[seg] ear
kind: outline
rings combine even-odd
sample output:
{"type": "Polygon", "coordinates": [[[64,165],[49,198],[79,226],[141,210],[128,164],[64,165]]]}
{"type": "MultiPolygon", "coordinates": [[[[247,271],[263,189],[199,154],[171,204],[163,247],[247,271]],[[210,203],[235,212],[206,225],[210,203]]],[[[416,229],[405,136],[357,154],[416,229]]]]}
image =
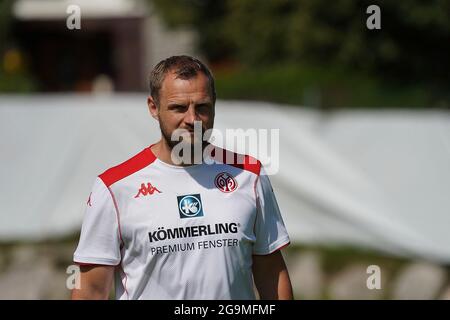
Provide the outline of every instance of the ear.
{"type": "Polygon", "coordinates": [[[149,110],[149,111],[151,115],[155,120],[159,121],[158,108],[152,96],[148,96],[147,99],[147,103],[149,110]]]}

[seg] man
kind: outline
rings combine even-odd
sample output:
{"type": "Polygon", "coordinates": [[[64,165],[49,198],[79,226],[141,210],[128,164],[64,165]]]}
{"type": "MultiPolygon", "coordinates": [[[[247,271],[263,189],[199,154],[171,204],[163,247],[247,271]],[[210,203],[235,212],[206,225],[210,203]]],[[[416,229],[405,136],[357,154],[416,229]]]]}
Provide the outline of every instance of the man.
{"type": "MultiPolygon", "coordinates": [[[[201,134],[213,128],[216,95],[213,78],[208,68],[198,60],[187,56],[174,56],[160,62],[150,75],[150,95],[147,102],[151,115],[159,122],[162,138],[127,161],[106,171],[97,177],[88,202],[79,243],[73,259],[81,268],[80,289],[73,289],[72,299],[107,299],[115,276],[116,299],[255,299],[253,280],[261,299],[292,299],[291,283],[280,249],[290,243],[270,182],[259,161],[248,156],[242,157],[219,148],[212,148],[198,164],[192,162],[195,145],[201,138],[194,134],[195,125],[201,122],[201,134]],[[188,147],[175,155],[178,141],[188,147]],[[173,142],[172,137],[181,129],[180,140],[173,142]]],[[[213,145],[201,142],[201,152],[213,145]]]]}

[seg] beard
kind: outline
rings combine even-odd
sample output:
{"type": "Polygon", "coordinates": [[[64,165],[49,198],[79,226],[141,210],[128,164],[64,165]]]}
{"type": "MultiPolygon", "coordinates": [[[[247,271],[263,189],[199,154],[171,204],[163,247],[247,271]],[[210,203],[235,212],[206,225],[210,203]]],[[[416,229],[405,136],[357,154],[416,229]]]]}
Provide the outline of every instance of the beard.
{"type": "Polygon", "coordinates": [[[172,132],[168,132],[170,131],[166,128],[165,128],[164,124],[161,121],[159,122],[161,134],[163,138],[166,142],[170,149],[172,149],[181,141],[176,141],[171,139],[172,135],[172,132]]]}
{"type": "MultiPolygon", "coordinates": [[[[203,141],[203,137],[205,137],[206,128],[202,124],[201,129],[201,133],[200,135],[196,133],[193,135],[186,136],[182,135],[172,139],[173,134],[175,130],[172,131],[172,132],[167,129],[162,121],[158,124],[160,125],[160,129],[162,137],[171,150],[176,146],[181,143],[185,149],[189,149],[192,160],[194,158],[194,151],[200,151],[197,146],[197,150],[195,149],[195,145],[200,145],[201,149],[202,155],[197,155],[197,156],[203,158],[203,150],[209,145],[209,141],[203,141]],[[175,139],[178,138],[178,140],[175,139]]],[[[190,132],[192,132],[191,129],[184,129],[190,132]]],[[[178,155],[183,156],[183,151],[178,155]]],[[[191,160],[190,164],[194,163],[191,160]]]]}

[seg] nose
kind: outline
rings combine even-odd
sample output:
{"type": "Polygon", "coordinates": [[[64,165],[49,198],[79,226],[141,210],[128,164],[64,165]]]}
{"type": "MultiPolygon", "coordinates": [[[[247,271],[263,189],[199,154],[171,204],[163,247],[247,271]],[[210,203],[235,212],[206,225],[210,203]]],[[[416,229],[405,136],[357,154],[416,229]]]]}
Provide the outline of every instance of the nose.
{"type": "Polygon", "coordinates": [[[200,120],[195,110],[195,106],[191,104],[185,114],[184,121],[187,124],[191,126],[194,126],[194,121],[199,120],[200,120]]]}

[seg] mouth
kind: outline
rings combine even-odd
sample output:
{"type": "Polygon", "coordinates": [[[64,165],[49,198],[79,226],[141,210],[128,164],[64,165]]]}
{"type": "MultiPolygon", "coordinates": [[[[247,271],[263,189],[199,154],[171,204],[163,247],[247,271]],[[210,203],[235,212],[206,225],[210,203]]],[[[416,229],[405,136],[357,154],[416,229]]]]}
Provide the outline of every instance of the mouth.
{"type": "MultiPolygon", "coordinates": [[[[191,134],[194,134],[195,132],[195,130],[193,129],[182,129],[184,130],[191,134]]],[[[203,127],[201,132],[198,132],[202,134],[204,131],[204,129],[203,127]]]]}
{"type": "Polygon", "coordinates": [[[192,142],[195,140],[202,140],[203,136],[204,138],[205,128],[201,127],[201,131],[199,130],[200,128],[184,127],[178,129],[183,130],[183,133],[180,135],[185,137],[185,141],[187,142],[188,141],[192,142]]]}

